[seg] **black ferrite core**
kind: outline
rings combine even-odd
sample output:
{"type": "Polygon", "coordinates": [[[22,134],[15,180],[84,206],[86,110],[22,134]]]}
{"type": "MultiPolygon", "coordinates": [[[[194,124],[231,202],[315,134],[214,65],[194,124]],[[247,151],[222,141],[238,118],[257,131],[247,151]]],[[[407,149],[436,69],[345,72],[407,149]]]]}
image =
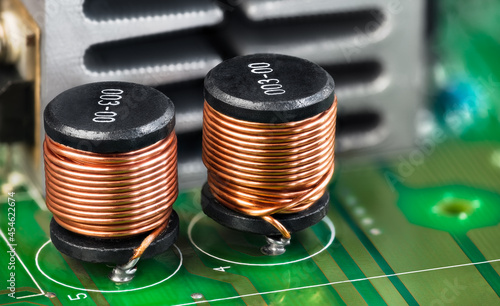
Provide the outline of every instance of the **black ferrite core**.
{"type": "MultiPolygon", "coordinates": [[[[55,97],[46,107],[44,113],[44,125],[46,134],[54,141],[69,147],[83,151],[106,154],[111,153],[124,153],[140,149],[151,145],[169,136],[175,126],[174,106],[170,99],[156,89],[138,84],[122,82],[100,82],[79,86],[68,90],[55,97]],[[119,103],[98,103],[103,95],[120,95],[119,103]],[[107,121],[113,124],[102,124],[107,121]]],[[[50,236],[55,247],[62,253],[79,260],[96,263],[124,264],[128,262],[132,256],[134,251],[142,242],[148,233],[126,238],[99,238],[81,235],[68,230],[61,226],[52,218],[50,225],[50,236]]],[[[167,250],[177,240],[179,229],[179,218],[175,211],[172,211],[168,227],[147,249],[142,258],[153,257],[167,250]]]]}
{"type": "MultiPolygon", "coordinates": [[[[326,111],[331,107],[335,99],[334,82],[332,78],[326,71],[316,64],[306,60],[289,56],[274,54],[256,54],[245,56],[236,57],[218,65],[207,74],[204,84],[204,94],[206,102],[214,109],[220,113],[240,120],[263,123],[278,123],[301,121],[326,111]]],[[[236,230],[269,236],[277,236],[281,235],[279,231],[261,218],[249,216],[225,207],[216,200],[207,183],[202,190],[202,208],[205,214],[220,224],[236,230]]],[[[321,221],[327,215],[329,204],[329,195],[326,191],[322,198],[307,210],[291,214],[274,214],[273,216],[292,233],[305,229],[321,221]]]]}

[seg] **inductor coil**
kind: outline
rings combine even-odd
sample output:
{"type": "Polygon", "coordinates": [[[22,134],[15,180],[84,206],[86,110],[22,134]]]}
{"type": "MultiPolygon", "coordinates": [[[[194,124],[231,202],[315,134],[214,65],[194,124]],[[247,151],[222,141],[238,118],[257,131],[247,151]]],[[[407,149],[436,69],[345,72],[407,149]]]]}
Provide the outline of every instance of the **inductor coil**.
{"type": "Polygon", "coordinates": [[[175,241],[178,235],[179,223],[178,216],[172,208],[178,194],[177,175],[177,142],[174,130],[174,106],[170,99],[155,89],[136,84],[121,82],[101,82],[83,85],[63,92],[49,103],[44,112],[44,121],[46,136],[44,143],[44,153],[47,208],[54,214],[50,227],[51,240],[59,251],[71,257],[87,262],[123,264],[139,258],[152,257],[167,250],[175,241]]]}
{"type": "Polygon", "coordinates": [[[208,180],[202,191],[202,206],[205,213],[219,223],[233,229],[268,236],[269,245],[263,248],[264,254],[275,255],[283,253],[285,249],[274,250],[288,241],[293,233],[311,226],[318,222],[327,214],[329,198],[327,186],[333,176],[337,103],[334,91],[334,82],[331,76],[316,64],[296,57],[272,54],[257,54],[233,58],[222,63],[209,72],[205,80],[205,96],[203,130],[203,160],[208,172],[208,180]]]}

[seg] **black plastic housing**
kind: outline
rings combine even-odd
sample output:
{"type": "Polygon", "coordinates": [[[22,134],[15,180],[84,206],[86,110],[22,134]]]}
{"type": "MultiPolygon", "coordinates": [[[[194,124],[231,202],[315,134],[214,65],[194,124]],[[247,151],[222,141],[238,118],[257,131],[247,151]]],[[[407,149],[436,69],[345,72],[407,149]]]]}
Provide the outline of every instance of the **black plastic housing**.
{"type": "MultiPolygon", "coordinates": [[[[261,218],[246,215],[232,210],[220,204],[213,195],[207,183],[203,186],[202,193],[202,197],[201,202],[204,213],[209,217],[218,223],[229,228],[245,232],[269,236],[280,236],[281,234],[276,228],[261,218]]],[[[277,214],[271,215],[277,220],[285,226],[290,233],[298,232],[318,223],[327,215],[329,207],[329,194],[327,191],[316,203],[309,208],[298,213],[288,214],[277,214]]]]}
{"type": "Polygon", "coordinates": [[[333,104],[335,84],[331,76],[322,68],[318,65],[306,60],[290,56],[275,54],[255,54],[245,56],[235,57],[220,64],[211,70],[206,76],[204,86],[205,99],[216,111],[237,119],[253,122],[268,123],[277,123],[298,121],[306,119],[326,111],[333,104]]]}
{"type": "Polygon", "coordinates": [[[170,99],[156,89],[138,84],[122,82],[101,82],[87,84],[70,89],[55,97],[46,107],[44,113],[44,125],[46,133],[52,140],[67,146],[84,151],[99,153],[121,153],[133,151],[149,146],[166,137],[173,131],[175,123],[174,106],[170,99]]]}
{"type": "MultiPolygon", "coordinates": [[[[50,234],[51,240],[58,251],[70,257],[87,262],[96,263],[105,263],[121,265],[127,263],[133,255],[134,251],[142,242],[147,237],[148,233],[126,238],[99,238],[86,236],[71,232],[60,226],[53,217],[50,223],[50,234]]],[[[168,250],[175,242],[179,233],[179,218],[176,212],[172,211],[168,227],[159,237],[152,242],[141,257],[143,259],[150,258],[160,254],[168,250]]]]}

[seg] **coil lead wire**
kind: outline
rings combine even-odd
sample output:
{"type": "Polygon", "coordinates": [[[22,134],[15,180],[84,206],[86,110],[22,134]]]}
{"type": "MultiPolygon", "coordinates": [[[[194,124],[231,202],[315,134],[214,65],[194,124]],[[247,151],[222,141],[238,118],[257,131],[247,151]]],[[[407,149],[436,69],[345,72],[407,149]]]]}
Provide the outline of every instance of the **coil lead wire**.
{"type": "Polygon", "coordinates": [[[244,121],[227,116],[216,111],[205,101],[204,109],[203,140],[203,161],[208,170],[208,184],[217,201],[228,208],[246,215],[260,217],[272,225],[286,238],[290,238],[290,232],[271,215],[276,214],[298,213],[309,208],[323,196],[334,171],[334,156],[337,103],[336,97],[331,107],[323,113],[301,121],[269,124],[244,121]]]}

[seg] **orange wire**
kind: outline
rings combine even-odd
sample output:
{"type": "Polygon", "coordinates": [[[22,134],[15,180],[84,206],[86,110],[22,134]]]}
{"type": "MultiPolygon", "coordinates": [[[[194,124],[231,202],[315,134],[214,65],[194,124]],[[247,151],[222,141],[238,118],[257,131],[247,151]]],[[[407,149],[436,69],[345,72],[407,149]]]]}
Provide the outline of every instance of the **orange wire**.
{"type": "Polygon", "coordinates": [[[261,217],[275,227],[286,238],[290,238],[290,233],[280,222],[273,218],[272,214],[296,213],[307,209],[320,199],[325,192],[334,171],[334,155],[337,102],[336,97],[332,106],[326,111],[313,117],[300,121],[274,124],[249,122],[233,118],[217,112],[205,100],[203,131],[203,161],[208,170],[208,183],[212,193],[219,203],[231,209],[246,215],[261,217]]]}
{"type": "Polygon", "coordinates": [[[152,145],[132,152],[112,154],[101,154],[77,150],[58,143],[46,136],[44,143],[44,151],[46,186],[46,200],[48,209],[52,212],[58,224],[71,231],[82,235],[105,238],[127,237],[153,231],[135,251],[134,258],[139,257],[149,245],[167,227],[174,203],[178,195],[177,172],[177,140],[173,131],[170,136],[152,145]]]}

